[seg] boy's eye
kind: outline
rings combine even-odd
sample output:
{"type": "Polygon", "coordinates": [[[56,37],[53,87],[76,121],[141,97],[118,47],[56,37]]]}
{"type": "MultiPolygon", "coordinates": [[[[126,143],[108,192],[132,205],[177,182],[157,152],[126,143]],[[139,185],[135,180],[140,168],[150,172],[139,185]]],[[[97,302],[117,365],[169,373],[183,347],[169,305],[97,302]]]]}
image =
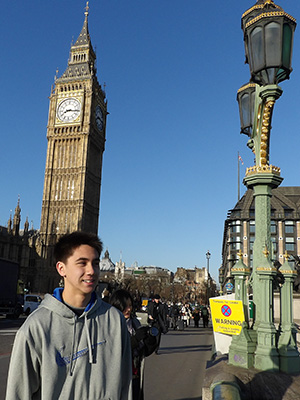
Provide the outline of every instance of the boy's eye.
{"type": "Polygon", "coordinates": [[[86,261],[84,260],[78,260],[77,263],[77,265],[82,266],[86,265],[86,261]]]}

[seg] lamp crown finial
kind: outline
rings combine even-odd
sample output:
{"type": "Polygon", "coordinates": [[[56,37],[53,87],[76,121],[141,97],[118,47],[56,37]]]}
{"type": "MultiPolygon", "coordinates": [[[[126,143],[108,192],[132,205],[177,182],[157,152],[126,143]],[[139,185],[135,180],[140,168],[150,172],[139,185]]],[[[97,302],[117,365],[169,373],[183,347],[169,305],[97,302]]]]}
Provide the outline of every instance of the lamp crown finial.
{"type": "Polygon", "coordinates": [[[263,252],[263,253],[266,258],[268,257],[270,253],[269,252],[266,244],[263,252]]]}
{"type": "Polygon", "coordinates": [[[243,253],[241,249],[240,249],[238,253],[237,252],[237,256],[238,256],[241,261],[243,257],[243,253]]]}
{"type": "Polygon", "coordinates": [[[274,0],[265,0],[263,7],[264,8],[266,7],[267,9],[269,5],[270,6],[274,8],[276,7],[275,2],[274,4],[274,0]]]}
{"type": "Polygon", "coordinates": [[[289,261],[287,260],[291,257],[290,256],[287,251],[288,250],[286,250],[284,255],[283,255],[286,261],[289,261]]]}

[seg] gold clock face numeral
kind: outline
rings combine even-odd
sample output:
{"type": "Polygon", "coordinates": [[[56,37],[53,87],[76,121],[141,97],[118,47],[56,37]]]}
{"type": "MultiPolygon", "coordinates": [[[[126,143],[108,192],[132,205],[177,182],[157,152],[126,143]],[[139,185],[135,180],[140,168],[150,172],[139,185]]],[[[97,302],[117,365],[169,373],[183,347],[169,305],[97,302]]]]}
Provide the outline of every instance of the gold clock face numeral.
{"type": "Polygon", "coordinates": [[[57,108],[57,116],[60,121],[65,122],[72,122],[77,119],[80,114],[81,110],[81,104],[78,99],[74,98],[69,98],[60,102],[57,108]]]}

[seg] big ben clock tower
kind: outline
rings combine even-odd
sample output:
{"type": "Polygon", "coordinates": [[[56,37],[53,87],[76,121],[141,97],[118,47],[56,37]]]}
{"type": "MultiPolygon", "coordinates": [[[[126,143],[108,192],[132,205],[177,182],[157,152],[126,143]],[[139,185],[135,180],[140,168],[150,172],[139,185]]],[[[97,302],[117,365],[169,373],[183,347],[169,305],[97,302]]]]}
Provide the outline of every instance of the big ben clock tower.
{"type": "Polygon", "coordinates": [[[107,110],[107,105],[105,94],[97,80],[96,73],[96,56],[91,43],[88,27],[88,1],[87,3],[83,27],[77,41],[71,47],[70,56],[67,68],[63,75],[55,80],[55,87],[51,90],[47,134],[48,143],[41,217],[40,238],[40,252],[46,269],[43,274],[43,281],[53,277],[54,265],[52,258],[53,247],[58,237],[68,232],[79,230],[97,233],[98,227],[102,162],[102,158],[105,145],[105,134],[107,110]]]}

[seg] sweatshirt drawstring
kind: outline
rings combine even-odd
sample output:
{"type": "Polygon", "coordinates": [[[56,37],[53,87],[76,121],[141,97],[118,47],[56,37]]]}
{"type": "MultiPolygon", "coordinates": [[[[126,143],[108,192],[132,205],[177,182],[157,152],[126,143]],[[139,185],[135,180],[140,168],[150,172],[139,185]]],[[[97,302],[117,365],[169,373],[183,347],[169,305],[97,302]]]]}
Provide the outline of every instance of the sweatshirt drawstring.
{"type": "Polygon", "coordinates": [[[93,362],[93,355],[91,341],[89,329],[88,325],[87,314],[85,314],[84,319],[84,324],[86,332],[87,339],[88,345],[89,359],[89,363],[92,364],[93,362]]]}
{"type": "Polygon", "coordinates": [[[73,332],[72,345],[71,349],[72,348],[70,363],[70,376],[72,376],[73,370],[73,362],[74,352],[75,342],[76,326],[76,318],[77,318],[75,315],[74,320],[74,327],[73,332]]]}

